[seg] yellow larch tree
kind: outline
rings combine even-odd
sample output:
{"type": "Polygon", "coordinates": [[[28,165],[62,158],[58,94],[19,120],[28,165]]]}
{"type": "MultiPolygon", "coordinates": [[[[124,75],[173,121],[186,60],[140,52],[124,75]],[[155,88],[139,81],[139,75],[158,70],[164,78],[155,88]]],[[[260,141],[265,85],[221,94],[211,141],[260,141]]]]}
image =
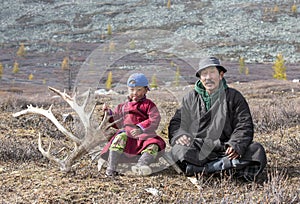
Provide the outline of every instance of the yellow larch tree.
{"type": "Polygon", "coordinates": [[[19,65],[15,60],[13,67],[13,71],[11,71],[15,74],[19,72],[19,65]]]}
{"type": "Polygon", "coordinates": [[[107,26],[107,33],[108,35],[112,35],[112,27],[109,23],[107,26]]]}
{"type": "Polygon", "coordinates": [[[278,5],[275,5],[273,9],[274,14],[275,13],[278,13],[279,11],[279,9],[278,5]]]}
{"type": "Polygon", "coordinates": [[[297,7],[295,3],[294,3],[291,8],[292,13],[296,18],[297,16],[297,7]]]}
{"type": "Polygon", "coordinates": [[[245,69],[245,75],[249,75],[249,68],[247,66],[245,69]]]}
{"type": "Polygon", "coordinates": [[[3,66],[1,62],[0,65],[0,79],[1,79],[4,71],[3,70],[3,66]]]}
{"type": "Polygon", "coordinates": [[[273,67],[272,67],[274,71],[273,78],[277,79],[286,80],[287,78],[286,74],[286,70],[285,61],[283,56],[280,52],[276,57],[275,63],[274,63],[273,67]]]}
{"type": "Polygon", "coordinates": [[[108,50],[110,51],[108,52],[114,52],[115,50],[115,43],[112,41],[110,41],[108,50]]]}
{"type": "Polygon", "coordinates": [[[170,9],[171,7],[171,0],[168,0],[167,4],[167,8],[170,9]]]}
{"type": "Polygon", "coordinates": [[[112,73],[111,70],[108,74],[108,75],[105,85],[106,85],[106,89],[109,90],[112,88],[112,73]]]}
{"type": "Polygon", "coordinates": [[[19,48],[17,52],[17,55],[21,57],[24,57],[26,53],[24,43],[21,43],[19,48]]]}
{"type": "Polygon", "coordinates": [[[240,57],[239,60],[239,72],[240,74],[245,73],[245,61],[244,57],[240,57]]]}
{"type": "Polygon", "coordinates": [[[152,75],[150,87],[153,88],[157,88],[158,87],[156,75],[154,75],[156,74],[152,75]]]}
{"type": "Polygon", "coordinates": [[[135,49],[136,47],[135,40],[131,40],[129,43],[129,49],[135,49]]]}
{"type": "Polygon", "coordinates": [[[175,75],[175,85],[176,87],[179,86],[180,82],[180,69],[181,68],[177,67],[175,75]]]}
{"type": "Polygon", "coordinates": [[[28,78],[30,81],[33,80],[34,76],[32,73],[30,74],[29,74],[28,78]]]}
{"type": "Polygon", "coordinates": [[[69,58],[68,57],[64,57],[64,58],[61,65],[62,70],[66,70],[69,69],[69,58]]]}

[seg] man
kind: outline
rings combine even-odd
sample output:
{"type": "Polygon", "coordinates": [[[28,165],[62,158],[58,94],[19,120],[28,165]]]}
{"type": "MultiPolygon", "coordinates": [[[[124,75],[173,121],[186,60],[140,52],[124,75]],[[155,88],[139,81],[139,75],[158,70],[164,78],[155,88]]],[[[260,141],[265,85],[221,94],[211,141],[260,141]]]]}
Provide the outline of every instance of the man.
{"type": "Polygon", "coordinates": [[[240,92],[227,86],[224,74],[228,71],[221,65],[220,60],[215,57],[206,57],[199,62],[199,67],[195,75],[200,79],[195,83],[195,88],[183,97],[181,106],[176,112],[169,124],[169,141],[172,147],[171,153],[174,159],[187,176],[191,176],[200,173],[208,174],[222,171],[232,169],[235,176],[243,178],[247,180],[254,180],[257,175],[262,172],[267,162],[265,150],[259,143],[253,142],[254,127],[249,107],[245,99],[240,92]]]}

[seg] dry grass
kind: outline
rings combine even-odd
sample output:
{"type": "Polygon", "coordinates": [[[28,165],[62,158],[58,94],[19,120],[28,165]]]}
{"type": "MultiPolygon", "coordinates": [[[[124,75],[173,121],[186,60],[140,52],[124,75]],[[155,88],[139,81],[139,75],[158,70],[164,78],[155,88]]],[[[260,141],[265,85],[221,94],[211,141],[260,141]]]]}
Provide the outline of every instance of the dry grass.
{"type": "MultiPolygon", "coordinates": [[[[7,203],[296,203],[300,203],[299,190],[300,164],[299,159],[300,129],[300,103],[299,84],[284,82],[277,83],[271,82],[257,82],[240,84],[230,84],[246,96],[252,111],[256,131],[255,140],[260,142],[266,148],[268,163],[263,175],[257,182],[247,183],[233,179],[225,175],[219,175],[208,177],[201,177],[196,181],[196,185],[182,175],[177,174],[172,168],[157,168],[161,170],[148,177],[137,177],[128,172],[125,165],[123,168],[125,175],[114,179],[104,177],[104,168],[98,173],[96,162],[92,162],[90,157],[86,156],[78,161],[70,173],[64,173],[53,163],[42,157],[37,148],[37,138],[39,132],[47,138],[53,140],[56,145],[69,147],[69,142],[64,140],[63,135],[59,132],[44,118],[38,116],[30,115],[17,119],[12,117],[12,113],[25,108],[27,104],[32,103],[46,107],[54,102],[56,108],[55,113],[59,118],[59,113],[69,111],[68,107],[55,99],[50,100],[46,97],[31,98],[26,100],[22,97],[10,96],[2,100],[0,107],[1,112],[0,137],[0,203],[7,203]]],[[[164,117],[160,130],[163,137],[167,140],[166,131],[166,126],[177,105],[173,99],[160,97],[166,95],[158,90],[151,93],[159,107],[163,109],[164,117]]],[[[68,128],[75,130],[75,125],[69,124],[68,128]]],[[[105,97],[108,101],[113,100],[105,97]]]]}

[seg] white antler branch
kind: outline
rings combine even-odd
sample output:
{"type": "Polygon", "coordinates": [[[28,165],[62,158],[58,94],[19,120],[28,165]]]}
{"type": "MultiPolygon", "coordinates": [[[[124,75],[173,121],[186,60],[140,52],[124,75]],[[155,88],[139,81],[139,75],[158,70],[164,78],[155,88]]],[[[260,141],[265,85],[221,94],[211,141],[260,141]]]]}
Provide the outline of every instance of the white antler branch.
{"type": "Polygon", "coordinates": [[[50,106],[48,110],[42,109],[44,108],[33,107],[32,105],[28,105],[26,109],[13,114],[13,117],[18,117],[22,115],[29,114],[39,114],[44,116],[50,120],[58,129],[60,131],[67,137],[73,141],[78,144],[81,144],[82,142],[79,138],[75,136],[64,127],[59,122],[55,117],[52,112],[52,107],[53,105],[50,106]]]}

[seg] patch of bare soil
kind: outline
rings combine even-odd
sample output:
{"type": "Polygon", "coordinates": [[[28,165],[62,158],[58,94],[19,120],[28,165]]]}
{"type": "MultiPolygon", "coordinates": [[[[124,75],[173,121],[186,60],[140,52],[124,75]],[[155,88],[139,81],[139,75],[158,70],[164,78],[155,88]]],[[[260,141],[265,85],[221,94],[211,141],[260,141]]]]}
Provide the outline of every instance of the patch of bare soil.
{"type": "MultiPolygon", "coordinates": [[[[124,175],[116,178],[105,178],[105,167],[101,171],[97,171],[97,162],[87,155],[77,161],[70,173],[63,173],[55,163],[50,162],[41,155],[37,147],[37,139],[39,134],[43,135],[44,142],[52,141],[54,149],[62,146],[72,150],[72,144],[46,119],[41,116],[30,115],[19,118],[13,118],[11,114],[25,108],[27,104],[32,103],[47,108],[54,102],[53,112],[61,121],[61,114],[69,111],[68,106],[54,98],[46,95],[45,98],[25,98],[21,96],[11,95],[2,100],[0,116],[1,120],[0,127],[0,203],[137,203],[205,203],[209,202],[224,203],[299,203],[300,162],[299,153],[300,139],[300,89],[299,84],[275,80],[263,81],[233,83],[229,85],[238,89],[245,95],[251,108],[255,125],[255,140],[259,142],[265,147],[268,158],[268,164],[263,174],[257,182],[247,183],[232,179],[226,175],[218,175],[210,177],[201,176],[194,184],[188,178],[178,173],[171,167],[160,168],[162,161],[152,167],[161,170],[148,177],[138,177],[127,171],[125,166],[124,175]]],[[[167,125],[178,104],[174,98],[170,98],[165,89],[157,89],[149,93],[161,109],[164,117],[159,132],[167,141],[167,125]]],[[[101,120],[99,108],[103,100],[110,101],[114,100],[114,96],[102,98],[97,107],[98,120],[101,120]]],[[[179,95],[188,90],[175,88],[179,95]]],[[[70,129],[75,130],[71,124],[70,129]]]]}

